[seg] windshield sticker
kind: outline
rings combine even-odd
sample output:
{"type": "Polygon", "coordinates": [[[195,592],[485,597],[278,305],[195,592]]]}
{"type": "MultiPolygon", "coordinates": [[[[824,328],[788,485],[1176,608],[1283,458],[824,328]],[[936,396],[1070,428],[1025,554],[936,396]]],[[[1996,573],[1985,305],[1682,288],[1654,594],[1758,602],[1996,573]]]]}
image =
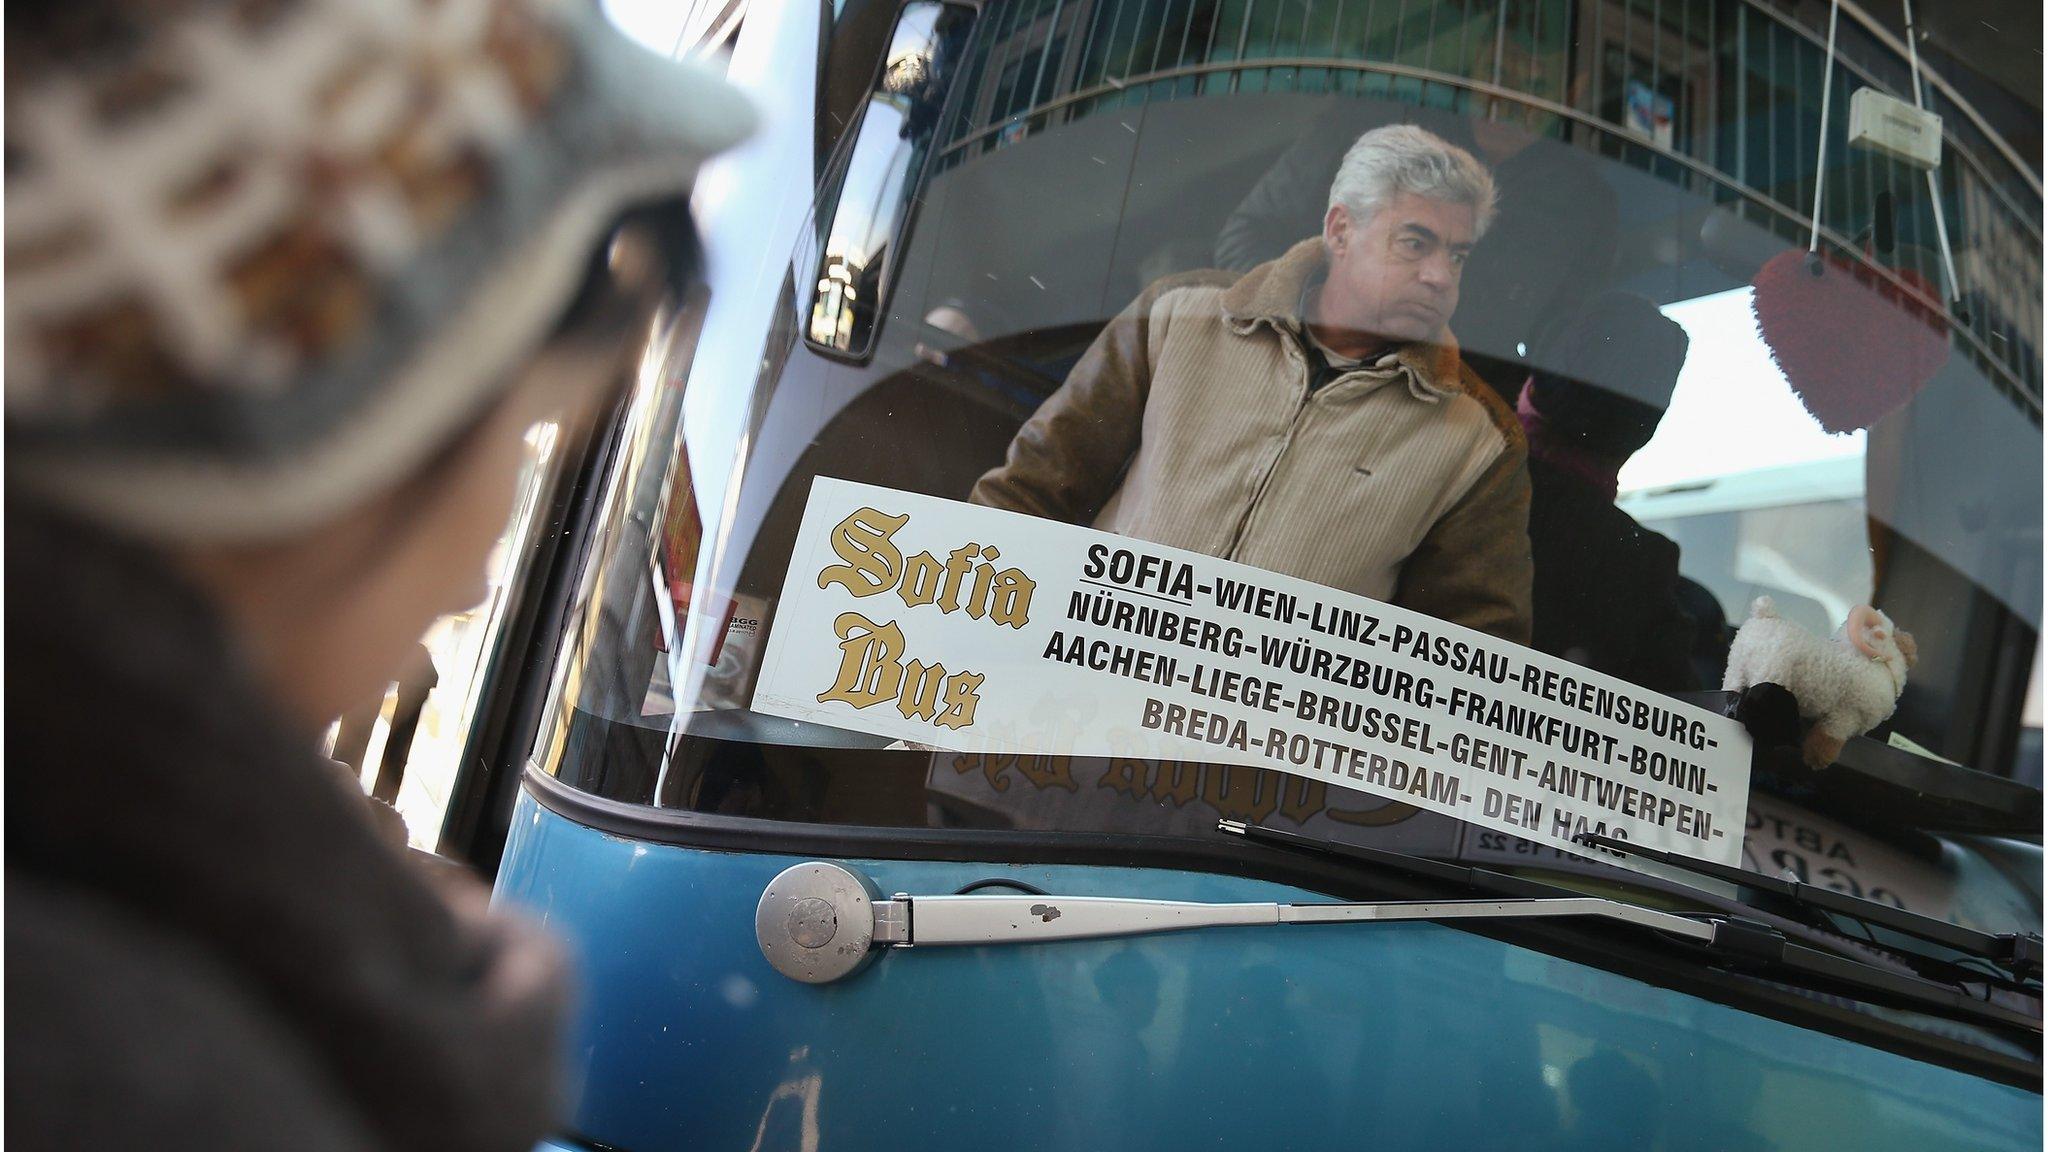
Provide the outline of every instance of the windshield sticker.
{"type": "Polygon", "coordinates": [[[771,627],[754,710],[955,752],[1023,757],[1130,756],[1270,768],[1585,854],[1572,838],[1592,832],[1727,864],[1741,862],[1751,743],[1738,722],[1507,641],[1377,601],[1199,553],[980,506],[822,477],[815,480],[771,627]]]}

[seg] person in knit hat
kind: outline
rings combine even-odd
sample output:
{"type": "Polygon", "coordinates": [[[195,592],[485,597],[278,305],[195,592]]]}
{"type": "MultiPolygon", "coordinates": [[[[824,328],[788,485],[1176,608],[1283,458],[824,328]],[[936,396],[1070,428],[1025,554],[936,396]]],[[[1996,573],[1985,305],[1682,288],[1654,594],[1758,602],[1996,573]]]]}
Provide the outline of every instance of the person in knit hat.
{"type": "Polygon", "coordinates": [[[1616,505],[1619,469],[1655,434],[1689,350],[1688,334],[1647,299],[1618,291],[1597,295],[1545,344],[1516,404],[1528,445],[1531,489],[1530,536],[1534,560],[1532,645],[1543,650],[1662,692],[1695,688],[1690,664],[1695,624],[1681,604],[1678,545],[1640,525],[1616,505]]]}
{"type": "Polygon", "coordinates": [[[572,422],[599,414],[696,264],[686,200],[701,161],[750,131],[750,106],[720,79],[630,45],[585,4],[514,0],[75,1],[7,12],[5,295],[8,1137],[15,1147],[526,1150],[550,1130],[565,1102],[556,1065],[569,984],[562,953],[536,929],[488,910],[482,887],[432,874],[378,834],[363,795],[317,751],[325,723],[389,681],[435,617],[476,602],[486,558],[513,505],[525,431],[541,418],[572,422]]]}

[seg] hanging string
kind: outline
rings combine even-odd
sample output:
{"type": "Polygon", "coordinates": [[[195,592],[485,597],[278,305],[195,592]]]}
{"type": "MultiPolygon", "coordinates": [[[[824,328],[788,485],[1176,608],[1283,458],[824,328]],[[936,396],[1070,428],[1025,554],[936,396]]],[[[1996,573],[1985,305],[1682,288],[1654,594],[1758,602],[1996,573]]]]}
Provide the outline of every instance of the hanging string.
{"type": "MultiPolygon", "coordinates": [[[[1833,71],[1835,62],[1837,28],[1839,17],[1839,0],[1832,0],[1831,4],[1820,117],[1819,144],[1816,166],[1816,179],[1808,253],[1817,253],[1821,224],[1821,209],[1826,176],[1826,164],[1833,71]]],[[[1917,93],[1917,70],[1915,81],[1917,93]]]]}
{"type": "MultiPolygon", "coordinates": [[[[1963,323],[1968,323],[1967,315],[1961,305],[1961,290],[1953,259],[1935,169],[1925,172],[1940,251],[1948,281],[1952,310],[1963,323]]],[[[1915,106],[1922,111],[1926,110],[1918,64],[1915,29],[1911,0],[1902,0],[1904,9],[1905,35],[1908,51],[1915,106]]]]}

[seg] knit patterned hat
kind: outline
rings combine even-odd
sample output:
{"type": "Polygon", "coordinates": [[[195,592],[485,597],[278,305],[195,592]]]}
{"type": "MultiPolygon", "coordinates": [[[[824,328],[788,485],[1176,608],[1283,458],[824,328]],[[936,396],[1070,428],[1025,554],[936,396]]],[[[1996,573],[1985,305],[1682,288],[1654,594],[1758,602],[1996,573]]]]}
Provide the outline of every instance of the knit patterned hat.
{"type": "Polygon", "coordinates": [[[9,16],[6,119],[5,399],[11,480],[97,519],[158,538],[223,540],[285,534],[344,511],[405,476],[475,417],[562,315],[616,218],[632,207],[673,200],[679,213],[701,159],[745,137],[755,120],[749,104],[719,77],[635,47],[601,20],[594,5],[520,0],[78,0],[84,15],[9,16]]]}

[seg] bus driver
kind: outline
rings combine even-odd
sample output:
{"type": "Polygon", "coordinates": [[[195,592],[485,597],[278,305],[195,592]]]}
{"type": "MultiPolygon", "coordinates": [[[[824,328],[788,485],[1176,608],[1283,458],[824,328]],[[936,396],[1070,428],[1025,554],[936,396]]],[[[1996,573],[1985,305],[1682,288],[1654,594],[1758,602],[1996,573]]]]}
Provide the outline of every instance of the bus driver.
{"type": "Polygon", "coordinates": [[[1104,329],[1064,383],[1017,433],[1002,464],[979,479],[970,496],[977,503],[1068,521],[1246,563],[1392,603],[1518,642],[1529,640],[1532,567],[1527,529],[1530,492],[1523,433],[1514,414],[1462,363],[1447,325],[1456,307],[1463,261],[1494,215],[1496,193],[1488,171],[1468,153],[1411,124],[1367,131],[1347,152],[1332,185],[1322,232],[1234,280],[1226,272],[1195,272],[1156,281],[1104,329]]]}

